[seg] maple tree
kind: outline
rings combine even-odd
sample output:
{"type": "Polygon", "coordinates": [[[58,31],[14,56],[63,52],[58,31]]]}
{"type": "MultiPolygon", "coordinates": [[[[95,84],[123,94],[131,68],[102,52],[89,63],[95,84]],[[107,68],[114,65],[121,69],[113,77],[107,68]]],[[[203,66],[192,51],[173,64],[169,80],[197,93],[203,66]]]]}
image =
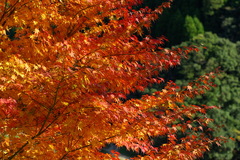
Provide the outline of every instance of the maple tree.
{"type": "Polygon", "coordinates": [[[142,90],[151,83],[160,83],[164,81],[158,76],[159,72],[173,66],[180,64],[180,59],[196,48],[192,47],[173,49],[166,49],[162,47],[165,40],[164,36],[154,40],[149,36],[144,36],[143,29],[149,28],[152,21],[156,20],[165,7],[169,7],[171,2],[166,2],[153,10],[146,7],[138,10],[133,8],[142,2],[138,0],[57,0],[5,0],[0,2],[0,42],[1,46],[0,55],[0,109],[1,159],[94,159],[118,159],[112,155],[101,153],[100,149],[107,143],[114,143],[119,146],[125,146],[129,149],[144,152],[143,159],[193,159],[201,156],[207,150],[209,145],[214,142],[218,143],[218,139],[210,139],[206,134],[209,130],[206,125],[212,120],[196,113],[205,113],[205,109],[213,107],[191,105],[185,106],[183,102],[185,98],[201,94],[212,86],[211,80],[215,75],[211,73],[202,77],[181,89],[172,82],[168,82],[164,89],[151,95],[146,95],[140,99],[126,99],[126,95],[137,90],[142,90]],[[168,142],[158,147],[153,147],[152,138],[157,136],[168,136],[168,142]],[[180,132],[184,134],[180,139],[176,134],[180,132]],[[13,36],[8,36],[11,30],[13,36]],[[192,134],[187,134],[190,128],[192,134]]]}

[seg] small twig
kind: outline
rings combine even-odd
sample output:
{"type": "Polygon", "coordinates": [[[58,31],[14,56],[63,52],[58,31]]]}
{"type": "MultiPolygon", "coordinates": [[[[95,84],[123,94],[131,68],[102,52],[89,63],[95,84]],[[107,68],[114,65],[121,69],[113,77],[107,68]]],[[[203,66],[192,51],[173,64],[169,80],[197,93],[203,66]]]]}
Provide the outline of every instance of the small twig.
{"type": "MultiPolygon", "coordinates": [[[[81,147],[74,149],[70,151],[69,151],[62,156],[59,160],[63,160],[69,153],[77,151],[87,147],[92,146],[92,144],[88,144],[90,145],[85,145],[81,147]]],[[[103,142],[110,139],[114,138],[118,136],[121,136],[119,135],[116,135],[109,137],[99,141],[97,142],[103,142]]]]}
{"type": "MultiPolygon", "coordinates": [[[[50,109],[49,110],[48,114],[47,114],[46,118],[37,134],[35,136],[31,137],[32,140],[38,137],[48,129],[59,117],[58,115],[52,122],[51,122],[46,126],[45,126],[49,117],[52,112],[52,111],[57,103],[57,98],[61,83],[63,82],[64,78],[63,76],[61,80],[59,83],[55,92],[54,102],[53,103],[50,109]]],[[[30,143],[28,141],[20,147],[13,155],[7,158],[9,160],[13,159],[17,154],[21,152],[24,148],[25,147],[30,143]]],[[[42,105],[40,102],[38,103],[42,105]]]]}
{"type": "Polygon", "coordinates": [[[7,160],[11,160],[12,159],[19,153],[23,150],[23,148],[29,144],[28,140],[24,145],[23,145],[11,156],[7,158],[7,160]]]}
{"type": "MultiPolygon", "coordinates": [[[[35,137],[39,136],[40,135],[49,127],[51,126],[47,125],[48,127],[44,129],[45,126],[49,117],[51,114],[57,102],[58,93],[60,88],[60,84],[63,82],[64,78],[63,76],[61,80],[59,83],[55,92],[54,101],[52,105],[49,109],[48,113],[39,131],[36,135],[35,137]]],[[[53,122],[49,123],[52,124],[52,123],[53,122]]]]}

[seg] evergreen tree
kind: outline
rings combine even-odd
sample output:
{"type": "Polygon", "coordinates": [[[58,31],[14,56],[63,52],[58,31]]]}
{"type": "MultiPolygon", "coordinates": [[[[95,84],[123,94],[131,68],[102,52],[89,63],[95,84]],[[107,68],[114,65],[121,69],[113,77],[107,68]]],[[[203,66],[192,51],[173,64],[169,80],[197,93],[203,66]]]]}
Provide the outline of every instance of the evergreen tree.
{"type": "MultiPolygon", "coordinates": [[[[189,39],[189,37],[192,37],[200,33],[204,33],[204,28],[200,19],[201,19],[200,14],[201,16],[200,11],[201,10],[197,9],[202,7],[202,2],[199,0],[182,0],[181,2],[177,1],[173,1],[172,9],[166,9],[156,22],[154,24],[152,27],[152,31],[151,34],[155,37],[163,35],[165,35],[169,41],[168,46],[180,44],[180,43],[189,39]]],[[[156,0],[150,1],[146,0],[144,4],[149,7],[153,9],[160,2],[156,0]]]]}
{"type": "MultiPolygon", "coordinates": [[[[240,99],[239,101],[240,93],[240,72],[239,45],[233,43],[226,39],[216,36],[218,35],[208,32],[203,35],[196,36],[190,41],[184,43],[181,45],[197,45],[201,44],[206,47],[200,49],[201,51],[197,53],[193,53],[189,55],[189,59],[187,61],[183,61],[181,66],[176,69],[174,74],[178,75],[176,82],[180,85],[186,84],[189,81],[194,79],[198,76],[207,72],[211,71],[220,66],[222,71],[223,71],[219,77],[215,79],[215,83],[219,86],[210,93],[210,92],[203,96],[198,96],[198,98],[193,101],[191,99],[191,103],[202,104],[214,105],[218,106],[222,108],[221,110],[212,110],[207,114],[215,120],[211,125],[216,128],[213,134],[214,137],[223,136],[236,138],[239,141],[237,132],[240,130],[240,123],[238,119],[240,116],[240,99]]],[[[204,159],[220,159],[229,160],[233,158],[235,154],[239,153],[238,142],[230,141],[224,144],[220,147],[212,146],[212,151],[205,155],[204,159]]]]}
{"type": "Polygon", "coordinates": [[[204,32],[204,27],[201,21],[195,16],[194,15],[193,20],[194,22],[197,30],[197,34],[203,34],[204,32]]]}
{"type": "MultiPolygon", "coordinates": [[[[240,75],[240,61],[239,57],[240,49],[240,41],[236,43],[233,43],[227,39],[218,37],[217,35],[207,31],[206,33],[195,37],[190,41],[184,42],[179,46],[202,45],[199,52],[190,54],[187,60],[182,60],[182,65],[166,73],[165,78],[169,77],[182,87],[189,82],[206,73],[212,71],[216,68],[221,67],[221,72],[214,82],[218,86],[211,91],[201,96],[199,95],[195,100],[189,99],[188,103],[202,105],[200,104],[214,105],[218,106],[222,109],[220,110],[213,109],[208,112],[208,116],[214,119],[214,123],[210,123],[210,127],[215,128],[215,129],[211,136],[216,137],[222,136],[235,138],[237,140],[235,141],[230,140],[220,146],[214,145],[212,146],[212,150],[206,154],[203,159],[206,160],[236,160],[240,153],[240,124],[239,120],[240,114],[240,75]]],[[[164,86],[156,84],[144,90],[144,94],[150,94],[162,88],[164,86]]]]}
{"type": "Polygon", "coordinates": [[[192,17],[188,15],[185,18],[184,28],[185,30],[184,34],[185,36],[185,40],[191,39],[192,38],[197,35],[201,33],[202,35],[204,32],[204,28],[202,24],[196,16],[192,17]]]}
{"type": "Polygon", "coordinates": [[[212,15],[214,14],[214,10],[215,11],[223,6],[228,0],[203,0],[203,8],[206,15],[212,15]]]}

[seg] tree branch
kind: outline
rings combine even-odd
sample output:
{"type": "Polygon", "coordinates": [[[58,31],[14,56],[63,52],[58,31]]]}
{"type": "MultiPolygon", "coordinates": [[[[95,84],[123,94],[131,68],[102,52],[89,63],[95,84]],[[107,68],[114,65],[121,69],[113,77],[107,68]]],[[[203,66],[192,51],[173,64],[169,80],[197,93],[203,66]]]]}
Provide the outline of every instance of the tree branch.
{"type": "MultiPolygon", "coordinates": [[[[37,134],[35,136],[31,137],[32,140],[36,138],[46,131],[59,117],[58,115],[52,122],[51,122],[46,126],[45,126],[49,117],[52,112],[54,108],[57,103],[57,99],[59,90],[62,82],[63,82],[64,78],[63,76],[61,80],[59,83],[55,92],[54,101],[50,109],[49,110],[48,114],[47,114],[46,118],[37,134]]],[[[24,147],[26,147],[29,143],[28,141],[20,147],[13,155],[7,158],[9,160],[13,159],[16,155],[22,151],[23,151],[24,147]]]]}
{"type": "Polygon", "coordinates": [[[28,145],[30,143],[28,141],[23,145],[11,156],[7,158],[7,160],[11,160],[12,159],[19,153],[24,149],[24,147],[28,145]]]}

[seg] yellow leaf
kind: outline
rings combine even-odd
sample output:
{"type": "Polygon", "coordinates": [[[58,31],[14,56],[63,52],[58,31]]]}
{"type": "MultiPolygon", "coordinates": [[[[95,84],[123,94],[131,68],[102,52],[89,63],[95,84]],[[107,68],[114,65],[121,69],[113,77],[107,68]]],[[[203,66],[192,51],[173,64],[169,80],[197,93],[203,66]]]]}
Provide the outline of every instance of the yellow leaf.
{"type": "Polygon", "coordinates": [[[51,143],[49,146],[53,151],[55,149],[53,145],[51,143]]]}
{"type": "Polygon", "coordinates": [[[35,25],[39,23],[37,21],[33,21],[34,26],[35,25]]]}
{"type": "Polygon", "coordinates": [[[37,34],[40,32],[39,29],[35,28],[34,33],[37,34]]]}
{"type": "Polygon", "coordinates": [[[12,74],[11,79],[16,80],[17,78],[17,76],[16,75],[13,75],[12,74]]]}
{"type": "Polygon", "coordinates": [[[67,102],[63,102],[61,103],[66,106],[70,103],[67,102]]]}
{"type": "Polygon", "coordinates": [[[46,15],[44,14],[42,14],[41,17],[44,21],[46,19],[46,15]]]}
{"type": "Polygon", "coordinates": [[[34,39],[35,35],[34,36],[33,34],[29,36],[30,39],[34,39]]]}
{"type": "Polygon", "coordinates": [[[65,151],[68,152],[69,151],[67,147],[65,147],[65,151]]]}

